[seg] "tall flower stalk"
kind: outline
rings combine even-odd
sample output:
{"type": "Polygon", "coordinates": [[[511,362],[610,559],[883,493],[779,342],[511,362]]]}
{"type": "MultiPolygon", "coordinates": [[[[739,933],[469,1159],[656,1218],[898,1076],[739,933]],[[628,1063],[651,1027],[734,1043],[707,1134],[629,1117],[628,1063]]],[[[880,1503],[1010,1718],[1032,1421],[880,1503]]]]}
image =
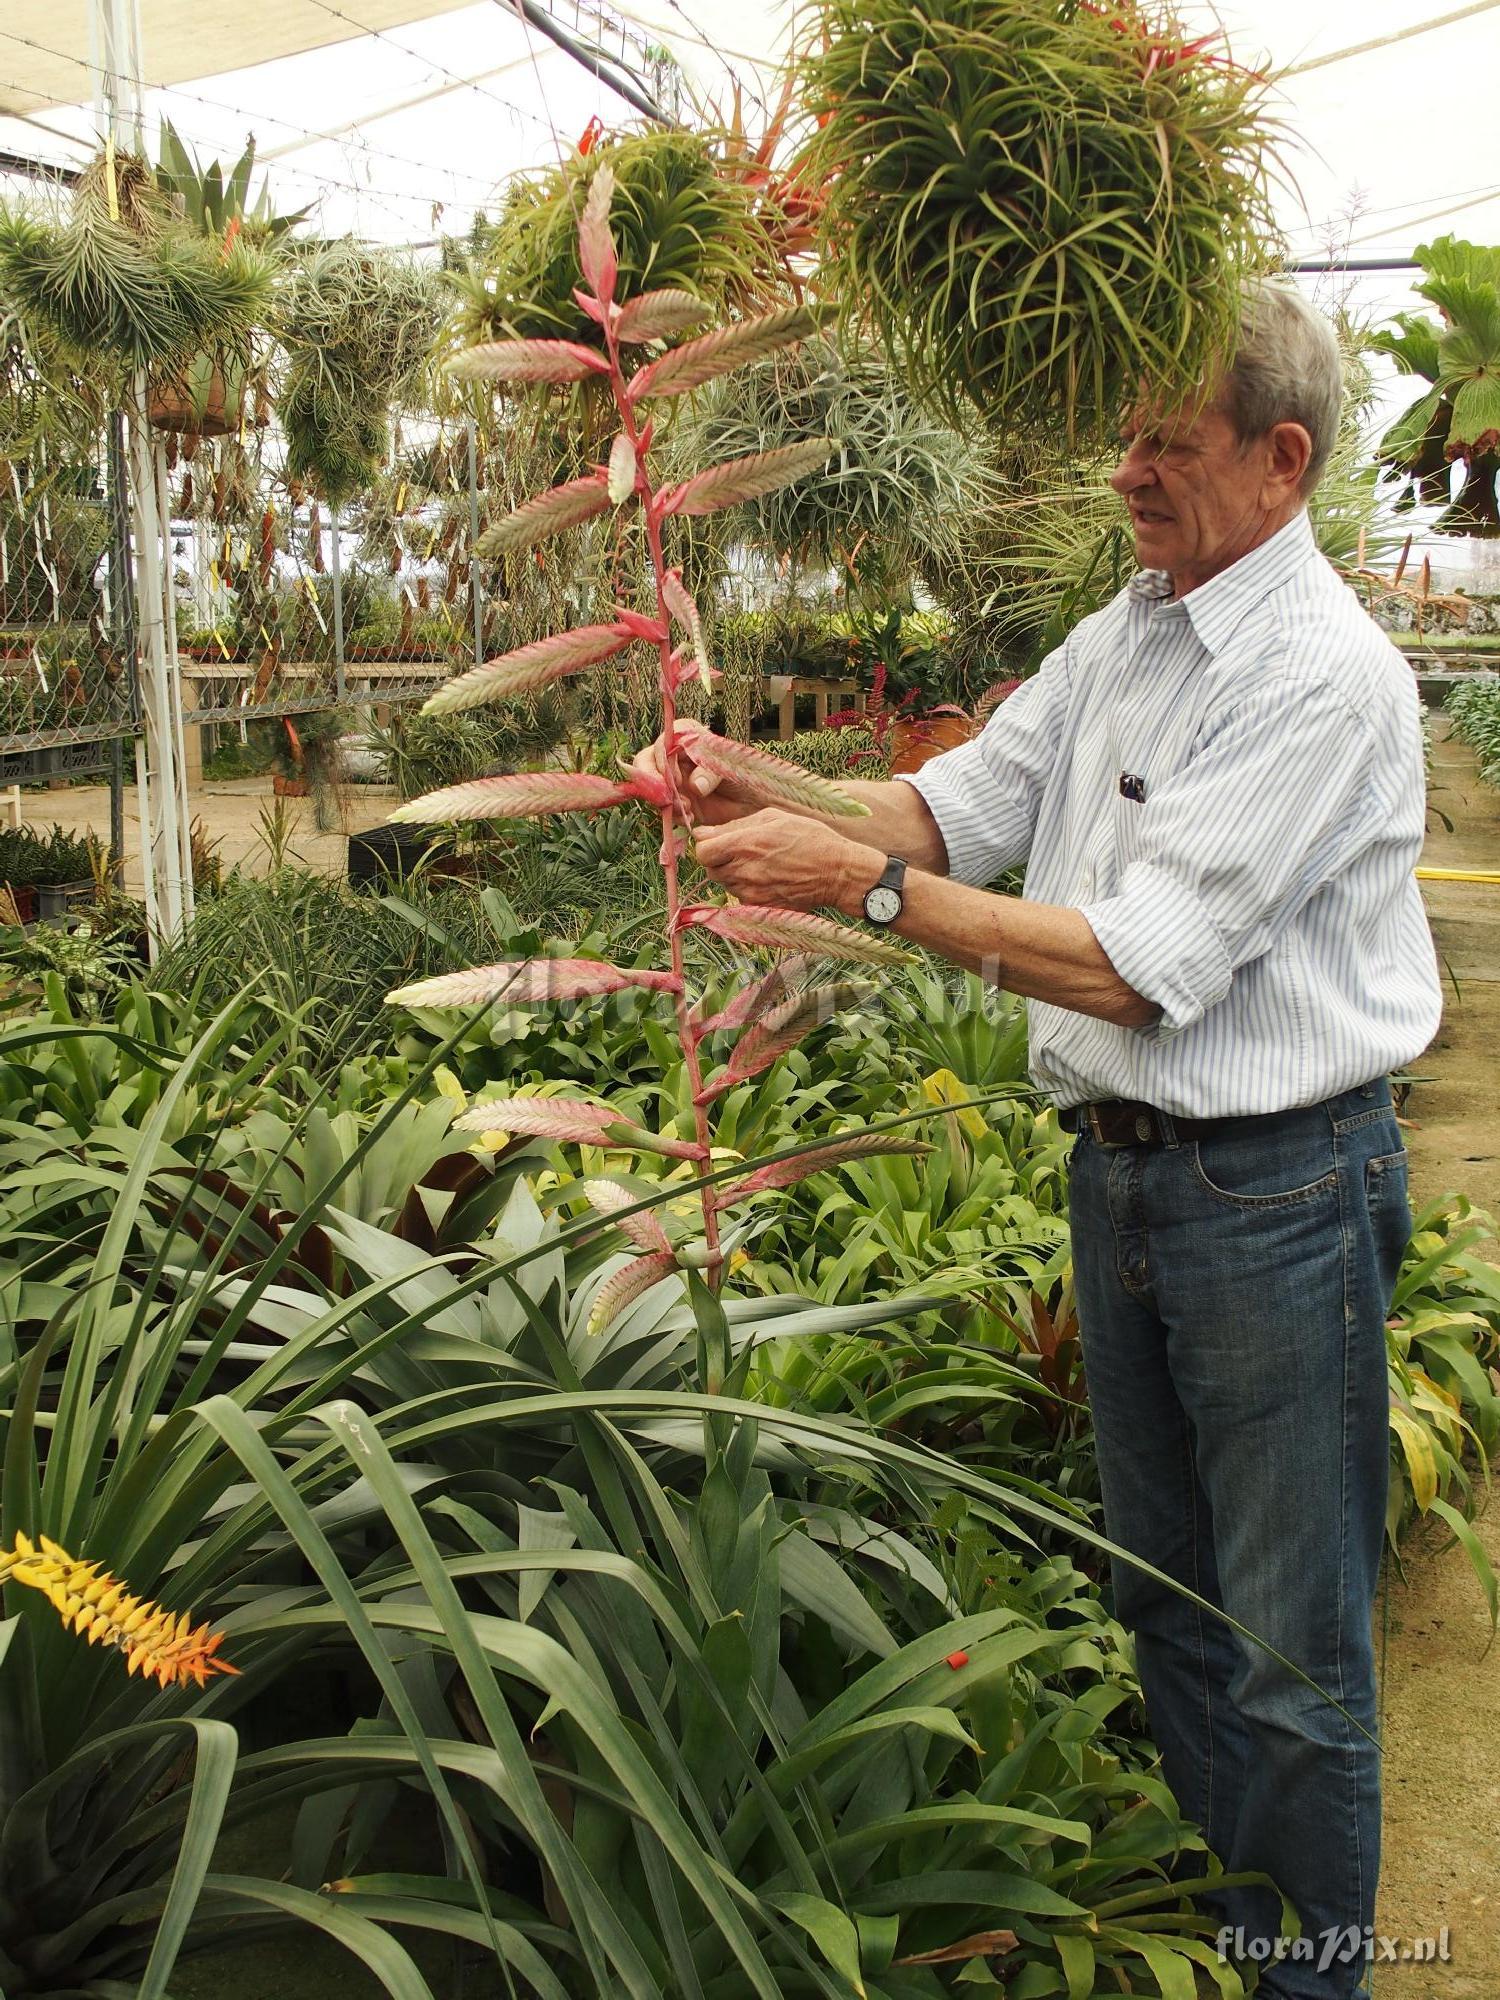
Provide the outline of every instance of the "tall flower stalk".
{"type": "MultiPolygon", "coordinates": [[[[449,364],[459,379],[518,385],[591,385],[611,400],[618,426],[605,462],[517,508],[478,545],[485,559],[527,547],[613,509],[639,508],[656,590],[650,612],[618,603],[612,620],[545,637],[457,676],[428,701],[426,713],[442,713],[522,695],[645,643],[657,648],[665,757],[659,780],[628,766],[621,781],[554,770],[479,780],[411,801],[391,817],[416,821],[541,815],[637,801],[659,815],[669,969],[662,972],[563,958],[515,961],[417,983],[389,997],[415,1005],[534,1004],[642,988],[669,992],[693,1105],[693,1139],[646,1131],[595,1101],[518,1095],[476,1105],[457,1122],[466,1129],[509,1132],[684,1159],[706,1171],[713,1157],[712,1105],[724,1091],[760,1072],[852,997],[849,985],[815,983],[820,960],[891,965],[906,956],[888,940],[814,914],[765,906],[684,903],[679,872],[693,822],[679,739],[678,693],[692,676],[708,688],[715,677],[700,609],[665,553],[663,525],[674,516],[702,516],[776,491],[822,467],[837,447],[824,438],[711,465],[683,480],[659,486],[652,479],[653,402],[682,395],[794,345],[816,329],[812,312],[797,305],[679,339],[702,325],[707,309],[685,291],[664,289],[616,301],[617,258],[608,220],[614,177],[603,167],[594,177],[579,223],[580,309],[599,330],[601,344],[529,338],[480,344],[449,364]],[[717,1014],[690,996],[684,938],[695,928],[782,958],[717,1014]],[[711,1059],[711,1037],[737,1037],[722,1061],[711,1059]],[[632,370],[628,349],[663,349],[632,370]]],[[[747,1175],[700,1191],[701,1240],[676,1241],[654,1215],[626,1216],[619,1225],[640,1254],[607,1280],[590,1323],[599,1330],[636,1297],[675,1269],[700,1268],[716,1286],[724,1271],[721,1213],[735,1202],[793,1178],[747,1175]]],[[[855,817],[867,809],[828,780],[734,740],[697,731],[692,754],[753,798],[855,817]]],[[[913,1139],[858,1134],[819,1151],[815,1167],[866,1152],[922,1150],[913,1139]]],[[[620,1183],[591,1178],[583,1192],[603,1217],[622,1207],[620,1183]]]]}

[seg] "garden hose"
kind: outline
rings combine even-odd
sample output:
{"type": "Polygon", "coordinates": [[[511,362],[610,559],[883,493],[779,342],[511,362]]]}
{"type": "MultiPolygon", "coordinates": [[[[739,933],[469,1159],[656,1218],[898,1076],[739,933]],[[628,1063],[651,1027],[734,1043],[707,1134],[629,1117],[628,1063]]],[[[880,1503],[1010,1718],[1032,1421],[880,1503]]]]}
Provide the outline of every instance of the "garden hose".
{"type": "Polygon", "coordinates": [[[1500,885],[1500,871],[1490,870],[1464,870],[1418,867],[1415,872],[1419,881],[1479,883],[1492,886],[1500,885]]]}

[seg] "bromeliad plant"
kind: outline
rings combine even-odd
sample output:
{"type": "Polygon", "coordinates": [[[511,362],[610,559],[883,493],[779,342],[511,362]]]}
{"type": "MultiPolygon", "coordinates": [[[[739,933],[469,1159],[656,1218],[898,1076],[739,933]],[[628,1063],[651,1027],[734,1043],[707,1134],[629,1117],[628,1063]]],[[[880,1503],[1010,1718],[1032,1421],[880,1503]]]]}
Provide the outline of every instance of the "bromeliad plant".
{"type": "MultiPolygon", "coordinates": [[[[526,695],[642,643],[656,646],[667,758],[659,778],[625,765],[624,777],[549,771],[488,778],[431,794],[398,810],[395,819],[423,821],[535,816],[641,802],[659,814],[669,967],[618,966],[580,957],[515,960],[398,989],[391,1000],[424,1006],[533,1005],[626,993],[669,994],[693,1103],[692,1136],[648,1130],[595,1099],[514,1096],[477,1105],[459,1121],[467,1129],[525,1134],[680,1158],[705,1173],[715,1157],[709,1111],[726,1092],[766,1069],[851,998],[847,983],[817,983],[810,975],[818,960],[890,966],[906,956],[890,943],[817,915],[767,906],[684,901],[679,870],[693,823],[680,765],[679,692],[695,675],[707,689],[712,679],[703,616],[664,549],[666,523],[743,504],[785,488],[824,464],[837,447],[818,438],[720,463],[664,487],[653,483],[648,464],[656,420],[645,411],[794,345],[815,329],[812,313],[798,306],[726,325],[672,347],[627,374],[624,350],[656,345],[702,322],[704,307],[685,292],[661,288],[616,303],[618,260],[609,219],[614,176],[602,165],[593,178],[578,226],[579,308],[600,330],[604,349],[566,340],[522,339],[480,344],[449,365],[464,381],[561,385],[594,381],[611,396],[619,424],[605,464],[522,505],[488,534],[480,554],[497,556],[614,510],[638,509],[648,548],[657,601],[648,613],[620,603],[613,619],[543,638],[456,677],[426,705],[439,714],[526,695]],[[694,1003],[688,991],[685,947],[690,936],[780,954],[772,968],[720,1008],[694,1003]],[[716,1064],[706,1058],[715,1037],[727,1051],[716,1064]]],[[[700,1269],[715,1286],[725,1270],[720,1214],[739,1201],[864,1153],[924,1150],[906,1135],[864,1133],[701,1191],[701,1237],[674,1242],[656,1216],[628,1215],[623,1226],[640,1253],[602,1287],[594,1313],[600,1329],[640,1294],[678,1269],[700,1269]]],[[[857,817],[867,809],[831,781],[756,748],[696,729],[692,757],[770,803],[811,803],[826,812],[857,817]]],[[[591,1198],[606,1216],[633,1201],[591,1181],[591,1198]]]]}
{"type": "Polygon", "coordinates": [[[1500,510],[1496,487],[1500,471],[1500,249],[1480,247],[1448,236],[1416,249],[1425,279],[1413,289],[1438,309],[1440,322],[1412,312],[1394,315],[1393,328],[1378,335],[1373,345],[1393,357],[1402,372],[1431,384],[1382,437],[1378,453],[1379,461],[1401,477],[1403,491],[1398,507],[1441,503],[1445,509],[1434,525],[1436,532],[1500,538],[1500,510]],[[1465,480],[1457,497],[1449,504],[1453,463],[1462,462],[1465,480]]]}

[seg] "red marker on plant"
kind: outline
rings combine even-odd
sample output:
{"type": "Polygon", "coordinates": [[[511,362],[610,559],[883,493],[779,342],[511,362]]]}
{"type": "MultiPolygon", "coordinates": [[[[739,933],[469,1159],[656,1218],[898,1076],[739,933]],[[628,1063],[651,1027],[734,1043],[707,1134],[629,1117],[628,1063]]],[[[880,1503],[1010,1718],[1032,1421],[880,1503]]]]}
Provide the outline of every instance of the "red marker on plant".
{"type": "Polygon", "coordinates": [[[962,1650],[957,1650],[946,1656],[946,1664],[955,1671],[969,1664],[969,1656],[967,1652],[962,1650]]]}

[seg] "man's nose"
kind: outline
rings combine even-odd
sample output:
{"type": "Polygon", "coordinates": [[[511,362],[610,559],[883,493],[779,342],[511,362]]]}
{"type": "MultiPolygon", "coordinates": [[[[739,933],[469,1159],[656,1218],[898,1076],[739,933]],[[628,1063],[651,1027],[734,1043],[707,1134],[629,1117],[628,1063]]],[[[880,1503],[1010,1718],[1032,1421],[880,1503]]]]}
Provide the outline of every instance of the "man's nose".
{"type": "Polygon", "coordinates": [[[1142,487],[1154,483],[1157,475],[1154,458],[1139,445],[1132,445],[1125,453],[1109,477],[1109,483],[1116,493],[1125,496],[1142,487]]]}

